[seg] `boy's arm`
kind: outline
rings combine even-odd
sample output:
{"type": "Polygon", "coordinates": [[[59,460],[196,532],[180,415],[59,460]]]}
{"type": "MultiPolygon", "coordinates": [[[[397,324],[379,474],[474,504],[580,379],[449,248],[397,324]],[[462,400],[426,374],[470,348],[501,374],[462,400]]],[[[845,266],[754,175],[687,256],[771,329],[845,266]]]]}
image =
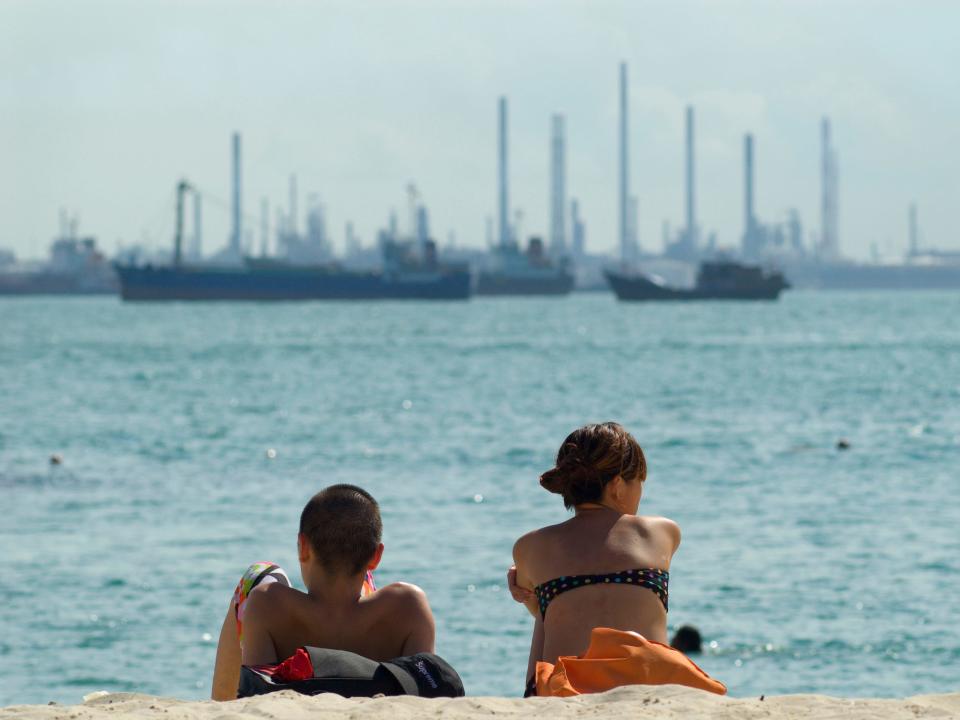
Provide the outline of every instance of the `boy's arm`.
{"type": "Polygon", "coordinates": [[[403,616],[410,618],[410,630],[402,645],[401,655],[411,655],[422,652],[434,653],[435,649],[435,621],[426,595],[422,589],[415,585],[404,583],[396,583],[403,588],[404,600],[403,604],[404,608],[403,616]]]}
{"type": "Polygon", "coordinates": [[[274,583],[259,585],[251,591],[244,605],[243,614],[243,630],[244,636],[241,651],[242,665],[265,665],[279,662],[275,646],[269,631],[269,619],[275,612],[275,599],[270,596],[270,590],[274,583]]]}
{"type": "Polygon", "coordinates": [[[232,599],[221,628],[217,650],[211,692],[211,699],[220,701],[233,700],[237,698],[240,673],[241,653],[233,601],[232,599]]]}

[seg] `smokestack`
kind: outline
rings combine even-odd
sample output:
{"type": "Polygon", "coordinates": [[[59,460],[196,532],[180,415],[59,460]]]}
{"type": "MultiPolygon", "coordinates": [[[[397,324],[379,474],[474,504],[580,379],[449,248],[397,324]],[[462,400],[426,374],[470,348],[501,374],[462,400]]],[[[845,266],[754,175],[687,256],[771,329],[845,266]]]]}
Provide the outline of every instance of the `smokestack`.
{"type": "Polygon", "coordinates": [[[831,251],[834,257],[839,257],[838,217],[839,217],[838,201],[839,173],[838,154],[831,144],[830,157],[830,174],[829,178],[830,196],[829,200],[830,214],[830,231],[831,251]]]}
{"type": "Polygon", "coordinates": [[[830,229],[830,119],[825,116],[820,119],[820,246],[824,254],[829,256],[833,254],[832,241],[830,229]]]}
{"type": "Polygon", "coordinates": [[[409,237],[414,239],[418,238],[418,192],[414,184],[411,181],[407,186],[409,233],[409,237]]]}
{"type": "Polygon", "coordinates": [[[686,111],[686,237],[689,251],[695,250],[696,239],[695,228],[694,168],[694,112],[692,106],[687,106],[686,111]]]}
{"type": "Polygon", "coordinates": [[[241,140],[239,132],[234,132],[232,144],[233,150],[233,184],[232,221],[233,225],[230,243],[231,249],[237,257],[242,254],[241,245],[242,232],[241,189],[241,140]]]}
{"type": "Polygon", "coordinates": [[[184,210],[184,198],[187,192],[192,189],[186,180],[181,179],[177,186],[176,213],[176,219],[174,244],[174,266],[178,269],[182,264],[182,249],[184,210]]]}
{"type": "Polygon", "coordinates": [[[519,209],[514,210],[514,221],[512,226],[509,230],[512,241],[519,246],[522,244],[522,236],[523,210],[518,208],[519,209]]]}
{"type": "Polygon", "coordinates": [[[296,236],[298,233],[297,182],[296,174],[291,174],[289,180],[289,212],[290,216],[288,230],[289,234],[296,236]]]}
{"type": "Polygon", "coordinates": [[[576,198],[570,200],[570,232],[572,249],[572,253],[577,259],[582,258],[585,252],[584,242],[585,242],[583,225],[579,215],[579,204],[576,198]]]}
{"type": "Polygon", "coordinates": [[[557,113],[552,119],[551,160],[551,220],[550,249],[552,254],[558,257],[563,255],[566,251],[565,213],[566,205],[565,180],[565,154],[564,117],[557,113]]]}
{"type": "Polygon", "coordinates": [[[345,236],[347,255],[349,256],[354,254],[358,249],[354,231],[354,227],[352,221],[347,221],[345,228],[345,236]]]}
{"type": "Polygon", "coordinates": [[[499,203],[498,207],[499,219],[499,241],[501,246],[505,246],[510,243],[511,235],[509,217],[507,153],[507,100],[502,95],[499,99],[498,160],[499,203]]]}
{"type": "Polygon", "coordinates": [[[917,213],[917,207],[915,203],[911,203],[909,207],[909,256],[915,256],[919,254],[918,230],[917,213]]]}
{"type": "Polygon", "coordinates": [[[746,134],[744,140],[744,163],[745,185],[745,216],[744,220],[745,232],[745,237],[752,236],[755,222],[754,215],[754,199],[753,194],[754,190],[753,165],[753,138],[752,134],[746,134]]]}
{"type": "Polygon", "coordinates": [[[832,146],[830,118],[824,116],[821,121],[821,246],[825,254],[829,257],[835,257],[839,252],[837,234],[837,156],[832,146]]]}
{"type": "Polygon", "coordinates": [[[194,227],[191,250],[191,256],[194,260],[202,258],[202,198],[198,191],[193,192],[194,227]]]}
{"type": "Polygon", "coordinates": [[[639,211],[640,213],[639,198],[635,195],[631,195],[628,200],[627,236],[629,252],[631,259],[635,259],[634,254],[639,247],[639,211]]]}
{"type": "Polygon", "coordinates": [[[821,246],[829,255],[830,249],[830,211],[829,206],[830,190],[829,186],[830,168],[829,154],[830,150],[830,120],[824,116],[821,121],[821,246]]]}
{"type": "Polygon", "coordinates": [[[620,128],[619,145],[619,225],[621,249],[621,256],[624,263],[632,262],[632,254],[629,246],[628,207],[628,196],[629,190],[627,129],[628,123],[627,72],[627,64],[621,61],[620,68],[619,119],[620,128]]]}
{"type": "Polygon", "coordinates": [[[261,256],[265,258],[268,254],[268,248],[269,242],[268,238],[269,232],[268,228],[269,216],[269,200],[265,197],[261,197],[261,256]]]}

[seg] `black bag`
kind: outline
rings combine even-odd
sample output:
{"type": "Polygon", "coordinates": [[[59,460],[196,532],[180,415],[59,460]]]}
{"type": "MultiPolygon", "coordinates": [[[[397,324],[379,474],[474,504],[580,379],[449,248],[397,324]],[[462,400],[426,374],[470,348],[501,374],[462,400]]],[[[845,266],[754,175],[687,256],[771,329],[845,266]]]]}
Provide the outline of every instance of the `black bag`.
{"type": "Polygon", "coordinates": [[[238,697],[247,697],[287,689],[309,695],[331,692],[346,697],[371,697],[378,694],[390,696],[407,695],[426,697],[459,697],[465,694],[461,679],[452,666],[435,654],[423,653],[395,658],[386,662],[378,662],[348,651],[309,647],[305,647],[313,667],[313,678],[286,682],[275,679],[268,668],[245,666],[241,669],[238,697]]]}

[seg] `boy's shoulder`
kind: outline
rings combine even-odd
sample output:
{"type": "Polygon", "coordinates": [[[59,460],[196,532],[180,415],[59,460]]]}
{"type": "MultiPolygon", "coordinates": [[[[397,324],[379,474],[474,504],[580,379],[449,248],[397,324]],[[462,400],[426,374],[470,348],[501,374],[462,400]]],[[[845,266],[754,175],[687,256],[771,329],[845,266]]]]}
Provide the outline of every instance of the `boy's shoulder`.
{"type": "MultiPolygon", "coordinates": [[[[284,620],[300,613],[315,611],[310,595],[297,589],[277,583],[272,583],[268,585],[258,586],[250,593],[244,610],[246,615],[253,614],[273,626],[286,624],[284,620]]],[[[386,613],[414,613],[418,611],[430,612],[426,594],[419,586],[404,582],[395,582],[380,588],[373,593],[360,599],[361,603],[371,608],[381,608],[386,613]]]]}
{"type": "Polygon", "coordinates": [[[384,604],[409,605],[427,605],[427,594],[418,586],[410,583],[402,582],[395,582],[380,588],[365,599],[369,602],[375,601],[384,604]]]}
{"type": "Polygon", "coordinates": [[[361,605],[366,606],[371,618],[378,618],[373,622],[387,622],[397,627],[410,627],[433,624],[433,614],[426,593],[416,585],[404,582],[396,582],[382,587],[360,600],[361,605]]]}
{"type": "Polygon", "coordinates": [[[244,609],[244,614],[270,612],[280,607],[285,607],[304,598],[308,597],[306,593],[282,583],[276,582],[272,583],[263,583],[259,584],[251,590],[245,602],[244,609]]]}

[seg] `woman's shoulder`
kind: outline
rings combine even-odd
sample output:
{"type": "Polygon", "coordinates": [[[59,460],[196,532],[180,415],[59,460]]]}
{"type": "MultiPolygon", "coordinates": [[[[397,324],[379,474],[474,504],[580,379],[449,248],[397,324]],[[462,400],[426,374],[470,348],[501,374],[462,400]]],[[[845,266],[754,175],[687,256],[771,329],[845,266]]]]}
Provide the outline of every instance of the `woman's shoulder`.
{"type": "Polygon", "coordinates": [[[681,539],[681,530],[679,525],[671,519],[661,516],[633,516],[631,520],[642,534],[651,536],[657,538],[664,538],[672,542],[674,550],[679,546],[681,539]]]}
{"type": "Polygon", "coordinates": [[[543,527],[526,533],[516,540],[513,550],[515,561],[519,555],[523,555],[529,552],[534,552],[545,543],[549,543],[551,538],[555,538],[557,534],[562,532],[562,528],[566,523],[560,523],[543,527]]]}

